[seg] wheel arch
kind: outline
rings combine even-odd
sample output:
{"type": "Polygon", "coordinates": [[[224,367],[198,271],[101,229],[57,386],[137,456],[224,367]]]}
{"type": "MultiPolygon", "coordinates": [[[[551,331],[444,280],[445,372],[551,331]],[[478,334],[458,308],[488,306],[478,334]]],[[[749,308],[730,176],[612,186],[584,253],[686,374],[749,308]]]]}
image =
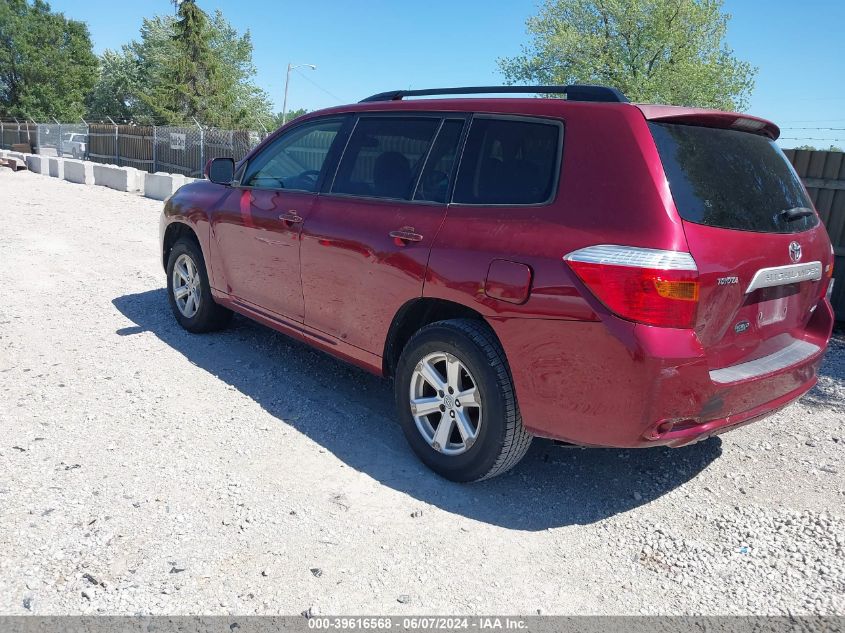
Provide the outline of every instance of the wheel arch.
{"type": "MultiPolygon", "coordinates": [[[[166,269],[170,252],[177,241],[183,237],[192,240],[199,246],[202,252],[203,248],[195,229],[187,223],[180,221],[173,221],[166,227],[162,241],[162,266],[166,269]]],[[[203,253],[204,258],[206,253],[203,253]]]]}
{"type": "Polygon", "coordinates": [[[403,304],[394,316],[388,331],[383,354],[383,374],[387,377],[393,377],[401,354],[405,346],[414,334],[422,328],[434,322],[458,318],[486,321],[483,315],[476,310],[463,304],[437,298],[423,297],[413,299],[403,304]]]}

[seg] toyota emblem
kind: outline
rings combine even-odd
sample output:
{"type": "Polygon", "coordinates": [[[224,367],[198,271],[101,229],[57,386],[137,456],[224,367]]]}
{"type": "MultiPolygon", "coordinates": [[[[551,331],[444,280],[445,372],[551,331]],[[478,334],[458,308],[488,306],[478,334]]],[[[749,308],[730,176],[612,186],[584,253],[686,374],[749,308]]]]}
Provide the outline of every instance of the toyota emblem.
{"type": "Polygon", "coordinates": [[[794,241],[789,244],[789,253],[791,260],[795,263],[799,262],[802,256],[802,247],[798,242],[794,241]]]}

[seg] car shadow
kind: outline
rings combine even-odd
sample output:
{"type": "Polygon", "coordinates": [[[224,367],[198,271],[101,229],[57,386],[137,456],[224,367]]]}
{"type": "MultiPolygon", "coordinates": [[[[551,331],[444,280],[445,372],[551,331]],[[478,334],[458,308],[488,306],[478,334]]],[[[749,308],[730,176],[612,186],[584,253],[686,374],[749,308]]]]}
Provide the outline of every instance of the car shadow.
{"type": "Polygon", "coordinates": [[[842,397],[833,385],[845,383],[845,356],[840,352],[845,351],[845,336],[842,330],[835,330],[829,344],[828,351],[823,360],[819,380],[815,387],[802,398],[802,404],[813,407],[843,410],[842,397]]]}
{"type": "Polygon", "coordinates": [[[180,328],[171,314],[164,288],[115,298],[113,305],[135,325],[116,331],[126,337],[149,331],[196,364],[254,400],[281,424],[290,425],[324,447],[349,466],[398,491],[424,502],[472,519],[512,529],[534,531],[574,524],[589,524],[648,503],[692,479],[721,454],[721,439],[713,438],[688,447],[673,449],[628,450],[563,448],[544,440],[535,440],[525,459],[511,472],[484,482],[465,485],[449,482],[428,471],[411,452],[394,417],[392,385],[388,382],[237,315],[228,330],[210,335],[192,335],[180,328]]]}

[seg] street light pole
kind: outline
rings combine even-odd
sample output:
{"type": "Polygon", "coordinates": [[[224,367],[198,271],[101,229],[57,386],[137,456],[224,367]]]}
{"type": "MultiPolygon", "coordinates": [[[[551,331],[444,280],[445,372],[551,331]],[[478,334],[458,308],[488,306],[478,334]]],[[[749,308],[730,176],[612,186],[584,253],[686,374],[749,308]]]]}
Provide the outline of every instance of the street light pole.
{"type": "Polygon", "coordinates": [[[316,65],[310,64],[301,64],[295,65],[288,63],[285,83],[282,118],[282,125],[286,124],[287,110],[287,105],[288,89],[291,70],[301,67],[308,67],[313,70],[316,70],[316,65]]]}

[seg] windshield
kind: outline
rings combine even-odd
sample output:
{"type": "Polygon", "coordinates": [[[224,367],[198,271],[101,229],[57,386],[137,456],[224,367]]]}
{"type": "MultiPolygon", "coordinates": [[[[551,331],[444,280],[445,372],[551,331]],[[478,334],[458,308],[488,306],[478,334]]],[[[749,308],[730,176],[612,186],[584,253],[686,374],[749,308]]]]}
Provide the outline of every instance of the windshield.
{"type": "Polygon", "coordinates": [[[806,230],[817,225],[819,220],[794,169],[774,142],[762,136],[740,131],[679,124],[649,123],[678,212],[684,220],[710,226],[758,232],[792,233],[806,230]]]}

